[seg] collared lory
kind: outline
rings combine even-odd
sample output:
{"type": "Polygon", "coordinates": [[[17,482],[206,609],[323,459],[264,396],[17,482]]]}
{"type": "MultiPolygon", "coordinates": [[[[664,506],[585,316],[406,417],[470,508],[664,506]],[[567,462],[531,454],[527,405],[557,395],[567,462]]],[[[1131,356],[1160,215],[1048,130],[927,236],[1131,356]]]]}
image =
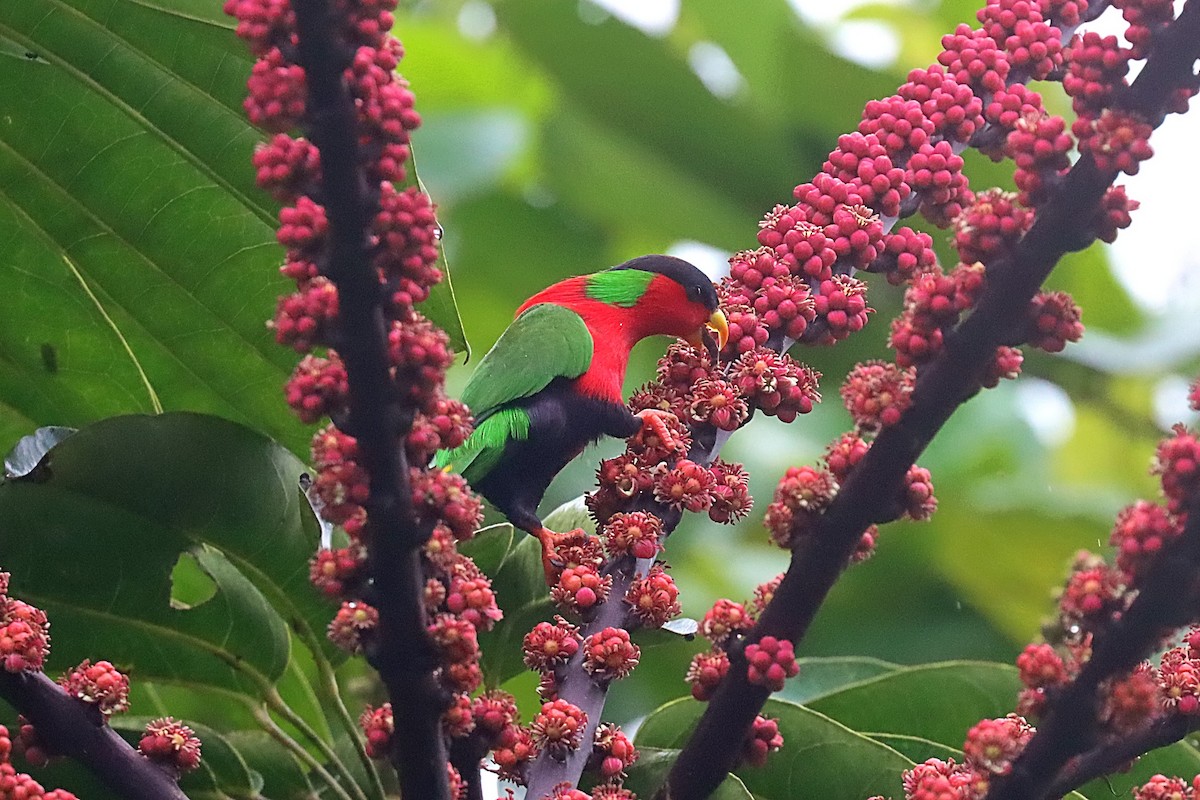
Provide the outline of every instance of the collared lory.
{"type": "Polygon", "coordinates": [[[436,453],[435,465],[458,471],[516,526],[539,538],[548,582],[554,575],[553,550],[565,535],[546,529],[536,511],[552,479],[590,444],[605,435],[628,438],[647,428],[665,442],[673,440],[662,418],[668,413],[651,409],[634,414],[623,403],[622,390],[629,355],[635,343],[651,335],[677,336],[712,351],[724,345],[728,332],[713,283],[690,262],[664,255],[641,256],[604,271],[561,281],[532,296],[517,310],[515,319],[481,361],[461,395],[476,417],[476,429],[462,446],[436,453]]]}

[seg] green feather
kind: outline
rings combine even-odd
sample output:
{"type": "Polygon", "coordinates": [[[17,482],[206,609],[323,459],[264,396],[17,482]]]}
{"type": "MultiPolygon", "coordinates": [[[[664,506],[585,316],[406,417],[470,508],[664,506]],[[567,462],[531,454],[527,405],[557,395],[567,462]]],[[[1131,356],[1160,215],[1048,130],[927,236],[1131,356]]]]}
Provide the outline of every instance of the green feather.
{"type": "Polygon", "coordinates": [[[478,423],[503,406],[536,394],[558,377],[574,378],[583,374],[590,365],[593,354],[593,341],[584,321],[576,312],[555,304],[543,303],[526,310],[507,328],[493,347],[483,358],[463,391],[462,399],[471,409],[478,423]]]}
{"type": "Polygon", "coordinates": [[[588,297],[608,304],[626,308],[632,308],[643,295],[656,273],[639,269],[614,269],[597,273],[587,278],[586,293],[588,297]]]}
{"type": "Polygon", "coordinates": [[[525,410],[520,408],[508,408],[497,411],[483,421],[463,444],[452,450],[441,450],[435,456],[434,465],[438,468],[449,468],[461,474],[470,482],[477,480],[487,474],[498,461],[507,443],[512,440],[523,440],[528,438],[530,419],[525,410]]]}

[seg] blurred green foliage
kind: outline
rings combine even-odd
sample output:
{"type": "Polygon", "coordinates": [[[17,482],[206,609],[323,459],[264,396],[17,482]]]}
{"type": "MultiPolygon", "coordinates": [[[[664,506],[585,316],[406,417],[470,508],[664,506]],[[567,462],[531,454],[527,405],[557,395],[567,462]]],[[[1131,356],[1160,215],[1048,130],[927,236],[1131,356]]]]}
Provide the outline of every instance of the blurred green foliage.
{"type": "MultiPolygon", "coordinates": [[[[890,94],[909,68],[932,62],[942,34],[973,15],[975,0],[860,6],[853,17],[887,25],[898,39],[900,60],[893,68],[869,69],[832,52],[828,31],[809,28],[784,0],[682,2],[677,22],[661,36],[643,33],[584,0],[424,0],[401,4],[395,29],[409,52],[400,68],[413,85],[425,123],[415,136],[423,179],[438,205],[467,339],[476,353],[486,352],[524,298],[551,282],[644,254],[704,245],[723,256],[755,245],[756,221],[817,170],[840,133],[854,129],[863,102],[890,94]],[[713,94],[692,66],[723,51],[738,75],[732,95],[713,94]]],[[[0,6],[0,240],[0,279],[10,299],[0,317],[0,449],[41,424],[83,425],[114,414],[153,410],[147,382],[164,408],[216,413],[267,433],[303,457],[310,431],[286,414],[280,390],[295,356],[274,344],[263,324],[285,284],[274,272],[282,253],[272,240],[273,201],[253,187],[249,158],[258,136],[240,116],[242,85],[252,60],[211,0],[23,0],[0,6]]],[[[800,655],[872,657],[899,664],[972,659],[1009,661],[1037,630],[1070,557],[1078,548],[1105,549],[1113,513],[1156,488],[1145,469],[1161,431],[1156,416],[1163,388],[1172,386],[1171,415],[1184,414],[1180,379],[1196,369],[1200,330],[1193,319],[1161,319],[1138,308],[1109,270],[1105,248],[1096,246],[1064,261],[1050,282],[1080,298],[1090,335],[1060,356],[1029,356],[1022,379],[978,396],[956,414],[920,462],[932,470],[941,508],[931,523],[888,525],[875,558],[846,572],[800,649],[800,655]]],[[[786,555],[768,544],[759,520],[775,481],[788,465],[813,462],[850,421],[838,402],[839,381],[856,361],[886,357],[887,324],[900,305],[901,290],[874,280],[870,300],[878,311],[864,332],[839,346],[793,353],[822,372],[826,402],[790,426],[761,417],[733,438],[723,456],[747,463],[758,509],[734,528],[688,517],[671,539],[668,555],[688,616],[700,617],[716,597],[748,598],[754,586],[786,568],[786,555]]],[[[610,715],[626,722],[685,692],[683,668],[702,643],[668,639],[648,646],[644,668],[612,690],[610,715]]],[[[561,475],[544,502],[547,510],[589,489],[595,461],[620,447],[611,441],[593,449],[561,475]]],[[[219,700],[165,685],[140,701],[158,707],[218,708],[219,700]]],[[[1010,167],[970,155],[968,172],[975,188],[1010,184],[1010,167]]],[[[664,340],[639,345],[629,371],[629,388],[650,377],[664,340]]],[[[231,705],[223,729],[243,727],[248,712],[231,705]]],[[[474,364],[461,364],[449,376],[454,394],[474,364]]],[[[363,667],[352,661],[339,674],[355,686],[363,667]]],[[[946,232],[931,230],[943,259],[950,257],[946,232]]],[[[511,679],[530,703],[531,674],[511,679]]],[[[1064,105],[1052,87],[1047,102],[1064,105]]]]}

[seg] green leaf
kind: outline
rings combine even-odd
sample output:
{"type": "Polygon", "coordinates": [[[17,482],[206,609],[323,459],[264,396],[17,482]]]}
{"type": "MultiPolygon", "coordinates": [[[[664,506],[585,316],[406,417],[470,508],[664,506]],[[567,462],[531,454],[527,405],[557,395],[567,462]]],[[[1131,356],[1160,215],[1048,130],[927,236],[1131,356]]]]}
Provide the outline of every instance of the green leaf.
{"type": "MultiPolygon", "coordinates": [[[[652,797],[656,789],[662,784],[679,753],[678,749],[664,749],[648,747],[638,747],[639,758],[628,770],[628,776],[623,785],[639,797],[652,797]]],[[[710,796],[710,800],[755,800],[753,796],[740,779],[730,774],[710,796]]]]}
{"type": "Polygon", "coordinates": [[[816,699],[832,693],[846,686],[900,669],[900,666],[871,657],[829,657],[799,659],[800,672],[796,679],[788,681],[779,696],[783,699],[802,704],[810,704],[816,699]]]}
{"type": "Polygon", "coordinates": [[[1080,789],[1080,793],[1096,800],[1108,800],[1113,797],[1129,797],[1134,787],[1139,787],[1156,774],[1180,777],[1189,782],[1200,770],[1200,754],[1195,747],[1184,742],[1180,742],[1152,751],[1139,758],[1128,771],[1114,773],[1086,784],[1080,789]]]}
{"type": "Polygon", "coordinates": [[[304,771],[293,755],[267,734],[260,731],[235,731],[225,735],[226,740],[235,748],[250,768],[259,774],[263,780],[262,795],[273,800],[309,800],[313,795],[313,788],[304,771]]]}
{"type": "MultiPolygon", "coordinates": [[[[874,794],[898,796],[901,772],[912,763],[893,749],[848,728],[839,722],[808,708],[781,700],[768,700],[762,714],[777,719],[785,744],[780,751],[770,755],[765,769],[739,768],[736,773],[755,798],[766,800],[789,800],[796,797],[821,797],[830,800],[861,800],[874,794]]],[[[690,698],[683,698],[663,705],[648,717],[636,734],[635,743],[641,748],[679,749],[685,744],[706,706],[690,698]]]]}
{"type": "Polygon", "coordinates": [[[960,746],[968,730],[981,719],[1001,717],[1012,711],[1020,685],[1016,669],[1007,665],[977,662],[950,662],[899,669],[849,686],[808,702],[809,707],[859,731],[917,736],[954,747],[960,746]]]}
{"type": "Polygon", "coordinates": [[[54,623],[53,664],[63,668],[88,657],[105,657],[146,680],[213,687],[255,697],[281,677],[289,662],[288,624],[311,631],[323,628],[330,611],[307,584],[307,562],[316,543],[317,525],[297,486],[303,466],[281,446],[235,423],[204,415],[173,413],[155,417],[133,416],[109,419],[84,429],[59,444],[46,457],[43,479],[0,483],[0,564],[13,572],[13,592],[44,609],[54,623]],[[171,574],[185,551],[216,586],[214,598],[188,609],[171,607],[171,574]]]}

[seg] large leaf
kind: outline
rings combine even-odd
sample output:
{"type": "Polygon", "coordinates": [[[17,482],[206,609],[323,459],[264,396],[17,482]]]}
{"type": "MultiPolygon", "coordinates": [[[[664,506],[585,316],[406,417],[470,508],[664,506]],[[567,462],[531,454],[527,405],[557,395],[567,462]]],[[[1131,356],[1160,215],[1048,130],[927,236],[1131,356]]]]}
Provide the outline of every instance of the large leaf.
{"type": "MultiPolygon", "coordinates": [[[[647,747],[638,747],[639,759],[628,769],[628,777],[623,785],[639,797],[651,797],[658,786],[662,784],[679,753],[677,749],[663,749],[647,747]]],[[[710,800],[754,800],[753,796],[739,778],[730,774],[710,796],[710,800]]]]}
{"type": "Polygon", "coordinates": [[[810,704],[817,699],[836,692],[849,684],[853,684],[900,669],[898,665],[872,658],[860,657],[827,657],[799,659],[800,672],[797,678],[788,681],[780,694],[781,698],[797,703],[810,704]]]}
{"type": "Polygon", "coordinates": [[[968,729],[981,719],[1000,717],[1012,711],[1020,685],[1016,669],[1007,665],[977,662],[950,662],[899,669],[846,687],[809,702],[809,707],[833,718],[857,731],[917,736],[954,747],[960,747],[968,729]]]}
{"type": "MultiPolygon", "coordinates": [[[[899,794],[901,773],[912,762],[890,747],[861,734],[818,712],[786,701],[769,700],[762,714],[778,719],[784,745],[780,751],[769,756],[766,767],[737,769],[736,773],[755,798],[766,800],[789,800],[796,797],[821,797],[827,800],[858,800],[876,794],[895,796],[899,794]]],[[[680,749],[688,739],[705,707],[690,697],[666,703],[651,714],[637,732],[635,743],[641,748],[680,749]]]]}
{"type": "MultiPolygon", "coordinates": [[[[274,312],[275,296],[289,289],[277,272],[283,251],[274,241],[275,204],[254,186],[250,156],[262,134],[250,126],[240,110],[252,58],[214,2],[196,0],[24,0],[0,5],[0,94],[6,99],[0,143],[0,273],[9,301],[0,322],[0,447],[11,444],[19,427],[37,423],[82,424],[114,414],[168,408],[203,410],[256,425],[300,451],[307,438],[281,402],[279,390],[297,357],[274,343],[263,322],[274,312]]],[[[463,341],[452,303],[438,297],[436,320],[463,341]]]]}
{"type": "Polygon", "coordinates": [[[52,449],[33,480],[8,481],[0,485],[0,565],[13,572],[12,592],[45,609],[54,624],[53,663],[64,667],[87,657],[106,657],[144,679],[216,688],[255,695],[282,676],[289,661],[288,624],[310,631],[322,628],[330,612],[307,584],[307,561],[316,544],[317,526],[296,482],[304,466],[279,445],[233,422],[195,414],[117,417],[81,430],[52,449]],[[214,597],[190,608],[172,608],[172,572],[183,553],[189,553],[215,586],[214,597]]]}

